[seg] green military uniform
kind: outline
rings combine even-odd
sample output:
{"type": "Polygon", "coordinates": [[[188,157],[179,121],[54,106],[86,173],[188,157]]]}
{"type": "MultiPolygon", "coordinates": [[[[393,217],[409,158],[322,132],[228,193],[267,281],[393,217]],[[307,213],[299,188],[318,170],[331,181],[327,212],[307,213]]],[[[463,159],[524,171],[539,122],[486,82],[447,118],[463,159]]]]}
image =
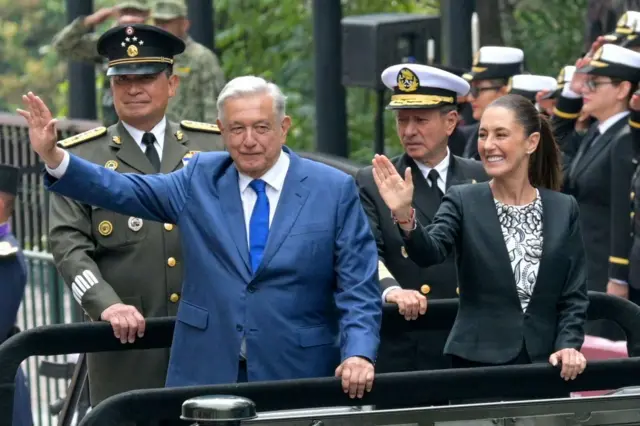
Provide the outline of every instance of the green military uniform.
{"type": "MultiPolygon", "coordinates": [[[[181,288],[183,260],[179,233],[175,224],[163,224],[121,215],[102,209],[82,204],[55,194],[51,194],[50,209],[50,243],[56,266],[75,297],[92,320],[99,320],[103,310],[117,302],[135,306],[145,318],[176,315],[181,288]]],[[[88,361],[92,406],[114,394],[134,389],[163,387],[169,358],[169,348],[155,350],[88,354],[88,361]]],[[[150,161],[120,122],[107,129],[103,127],[78,135],[61,142],[70,152],[94,163],[125,173],[154,174],[150,161]]],[[[160,173],[168,173],[182,168],[196,152],[222,150],[222,143],[216,125],[184,122],[180,125],[167,122],[160,173]]]]}
{"type": "MultiPolygon", "coordinates": [[[[52,46],[60,56],[70,60],[95,63],[100,73],[104,74],[106,70],[106,64],[103,57],[97,52],[97,42],[100,34],[92,32],[93,28],[85,25],[84,23],[85,15],[75,19],[68,25],[55,35],[52,41],[52,46]]],[[[119,120],[114,108],[109,79],[104,78],[102,90],[101,106],[102,118],[102,122],[107,126],[114,124],[119,120]]],[[[146,0],[132,0],[128,1],[123,1],[118,4],[119,8],[135,9],[146,12],[149,8],[146,0]]]]}
{"type": "MultiPolygon", "coordinates": [[[[121,215],[52,194],[50,204],[50,244],[57,268],[76,300],[92,320],[99,321],[105,309],[117,303],[135,306],[145,318],[176,316],[183,274],[183,260],[177,224],[163,224],[121,215]]],[[[74,154],[92,162],[119,172],[144,174],[169,173],[184,167],[197,152],[224,149],[217,125],[192,121],[172,122],[165,117],[148,132],[129,127],[121,121],[107,128],[100,127],[64,140],[59,144],[74,154]]],[[[107,76],[129,76],[159,74],[173,64],[173,57],[185,50],[183,41],[169,33],[153,26],[137,24],[112,28],[100,37],[97,50],[109,59],[107,76]]],[[[91,400],[93,406],[109,396],[134,389],[164,387],[170,349],[87,354],[91,400]]]]}
{"type": "MultiPolygon", "coordinates": [[[[186,47],[184,53],[175,57],[174,73],[180,77],[180,85],[176,95],[170,100],[166,116],[171,120],[187,119],[208,122],[215,122],[217,118],[217,110],[216,101],[219,94],[226,83],[225,77],[218,58],[211,50],[187,36],[184,40],[186,47]]],[[[166,20],[164,21],[187,17],[187,8],[182,0],[162,0],[154,3],[151,12],[151,19],[166,20]]]]}

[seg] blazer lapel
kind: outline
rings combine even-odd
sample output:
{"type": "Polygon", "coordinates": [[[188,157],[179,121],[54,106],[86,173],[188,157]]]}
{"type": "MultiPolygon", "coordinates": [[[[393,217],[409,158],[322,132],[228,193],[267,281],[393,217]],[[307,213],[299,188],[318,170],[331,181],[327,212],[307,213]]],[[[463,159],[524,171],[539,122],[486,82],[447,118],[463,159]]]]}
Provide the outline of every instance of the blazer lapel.
{"type": "MultiPolygon", "coordinates": [[[[627,125],[627,117],[625,116],[614,124],[594,141],[592,146],[578,160],[573,174],[573,178],[585,170],[590,163],[594,161],[594,159],[601,155],[608,150],[611,139],[616,136],[622,127],[627,125]]],[[[593,130],[597,129],[597,123],[596,123],[593,130]]]]}
{"type": "Polygon", "coordinates": [[[502,269],[501,275],[509,278],[505,282],[509,287],[515,302],[520,304],[516,286],[516,283],[511,265],[511,261],[504,238],[493,195],[488,181],[477,185],[483,185],[483,190],[479,192],[481,198],[476,202],[480,205],[478,210],[482,216],[481,221],[485,224],[486,230],[486,236],[491,242],[490,246],[495,248],[496,261],[494,267],[502,269]]]}
{"type": "MultiPolygon", "coordinates": [[[[238,172],[233,163],[218,181],[218,188],[219,200],[226,224],[225,228],[230,233],[232,241],[236,246],[241,259],[244,264],[244,268],[239,263],[239,270],[244,270],[245,274],[251,275],[251,267],[249,261],[249,253],[244,214],[238,183],[238,172]]],[[[237,259],[236,255],[231,257],[237,259]]]]}
{"type": "Polygon", "coordinates": [[[539,287],[543,287],[546,282],[553,282],[553,274],[555,271],[549,269],[548,265],[550,260],[550,256],[554,253],[557,246],[558,240],[563,234],[565,230],[553,211],[553,206],[549,197],[550,194],[543,188],[538,189],[541,198],[543,214],[542,243],[542,256],[541,256],[537,279],[534,288],[530,303],[535,299],[535,294],[539,291],[539,287]]]}
{"type": "Polygon", "coordinates": [[[407,154],[403,154],[396,164],[396,168],[399,174],[404,177],[406,167],[410,167],[411,169],[414,185],[414,189],[413,206],[421,215],[429,221],[431,221],[435,215],[439,206],[440,202],[435,196],[421,171],[418,167],[414,160],[410,158],[407,154]]]}
{"type": "Polygon", "coordinates": [[[185,144],[188,140],[188,136],[178,129],[174,123],[167,122],[165,134],[160,173],[169,173],[181,167],[182,165],[182,160],[189,151],[185,144]]]}
{"type": "Polygon", "coordinates": [[[145,174],[155,174],[156,172],[138,144],[133,139],[129,133],[119,120],[117,125],[114,137],[119,137],[120,144],[117,145],[119,148],[115,155],[123,162],[127,164],[131,167],[145,174]]]}
{"type": "Polygon", "coordinates": [[[283,147],[284,151],[288,153],[290,158],[290,163],[274,216],[270,227],[268,240],[265,249],[262,262],[256,273],[256,276],[267,266],[287,237],[309,195],[309,190],[303,183],[307,176],[303,169],[300,158],[286,147],[283,147]]]}
{"type": "Polygon", "coordinates": [[[447,175],[446,186],[447,190],[452,186],[461,184],[476,183],[475,179],[468,178],[464,172],[464,170],[460,165],[459,161],[454,155],[450,155],[450,163],[448,168],[447,175]]]}

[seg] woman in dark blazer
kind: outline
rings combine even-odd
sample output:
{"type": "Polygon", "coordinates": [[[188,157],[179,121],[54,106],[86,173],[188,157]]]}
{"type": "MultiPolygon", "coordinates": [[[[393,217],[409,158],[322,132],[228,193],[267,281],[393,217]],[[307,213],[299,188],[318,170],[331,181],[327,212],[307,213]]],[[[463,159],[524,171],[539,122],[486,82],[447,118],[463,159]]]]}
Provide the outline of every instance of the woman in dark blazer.
{"type": "Polygon", "coordinates": [[[453,368],[549,361],[554,366],[561,365],[561,377],[572,380],[586,368],[586,360],[580,351],[584,338],[584,327],[588,305],[586,265],[577,204],[574,197],[557,192],[561,184],[560,154],[549,126],[530,101],[518,95],[507,95],[493,102],[482,116],[479,131],[478,149],[490,182],[452,187],[446,194],[432,224],[424,228],[417,222],[412,207],[413,185],[410,170],[406,171],[404,181],[386,157],[376,155],[373,161],[374,177],[381,194],[399,226],[410,258],[419,265],[425,267],[442,262],[455,249],[460,291],[459,312],[445,347],[445,354],[451,355],[453,368]]]}

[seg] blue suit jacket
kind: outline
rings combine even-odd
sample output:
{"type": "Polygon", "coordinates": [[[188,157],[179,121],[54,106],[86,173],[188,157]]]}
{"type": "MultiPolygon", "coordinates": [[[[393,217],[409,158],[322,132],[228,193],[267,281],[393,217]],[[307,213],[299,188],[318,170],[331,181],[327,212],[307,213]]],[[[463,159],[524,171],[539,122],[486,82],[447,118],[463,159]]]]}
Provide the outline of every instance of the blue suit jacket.
{"type": "Polygon", "coordinates": [[[379,340],[381,301],[377,272],[377,248],[352,178],[336,169],[299,157],[285,147],[291,161],[271,227],[262,263],[255,275],[251,274],[248,245],[238,184],[238,173],[228,153],[201,153],[195,156],[187,167],[170,174],[147,175],[121,174],[90,163],[72,155],[67,171],[59,181],[45,174],[45,182],[49,189],[74,199],[127,215],[176,224],[180,227],[185,258],[183,292],[178,312],[166,386],[232,383],[236,381],[242,336],[246,336],[248,380],[255,381],[330,376],[341,361],[351,356],[361,356],[375,361],[379,340]]]}
{"type": "MultiPolygon", "coordinates": [[[[3,296],[0,300],[0,344],[8,337],[16,323],[18,310],[23,298],[27,279],[27,271],[25,259],[14,237],[9,234],[0,237],[0,287],[3,296]]],[[[16,375],[12,426],[29,426],[33,425],[30,399],[30,395],[23,370],[19,368],[16,375]]]]}

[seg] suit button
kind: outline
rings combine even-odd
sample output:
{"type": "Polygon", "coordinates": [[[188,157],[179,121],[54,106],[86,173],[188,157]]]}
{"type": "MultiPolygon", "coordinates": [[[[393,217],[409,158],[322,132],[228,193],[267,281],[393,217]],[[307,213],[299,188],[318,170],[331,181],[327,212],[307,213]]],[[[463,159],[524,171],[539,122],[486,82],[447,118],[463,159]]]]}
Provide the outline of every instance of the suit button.
{"type": "Polygon", "coordinates": [[[176,264],[177,263],[175,258],[171,257],[167,260],[167,265],[170,267],[174,267],[176,264]]]}
{"type": "Polygon", "coordinates": [[[175,303],[177,303],[180,299],[180,298],[179,294],[176,293],[172,293],[169,298],[170,302],[175,303]]]}
{"type": "Polygon", "coordinates": [[[164,229],[167,231],[172,231],[174,227],[175,226],[169,223],[165,223],[164,225],[164,229]]]}
{"type": "Polygon", "coordinates": [[[634,200],[635,196],[635,192],[631,192],[630,195],[630,200],[634,200]]]}
{"type": "Polygon", "coordinates": [[[459,295],[460,294],[460,290],[458,286],[456,289],[456,294],[459,295]]]}
{"type": "Polygon", "coordinates": [[[421,293],[425,295],[430,293],[430,286],[426,284],[423,284],[420,289],[421,293]]]}
{"type": "Polygon", "coordinates": [[[243,326],[239,324],[236,325],[236,330],[239,332],[243,331],[243,326]]]}
{"type": "Polygon", "coordinates": [[[249,293],[254,293],[256,290],[255,286],[251,285],[247,287],[247,289],[249,293]]]}

